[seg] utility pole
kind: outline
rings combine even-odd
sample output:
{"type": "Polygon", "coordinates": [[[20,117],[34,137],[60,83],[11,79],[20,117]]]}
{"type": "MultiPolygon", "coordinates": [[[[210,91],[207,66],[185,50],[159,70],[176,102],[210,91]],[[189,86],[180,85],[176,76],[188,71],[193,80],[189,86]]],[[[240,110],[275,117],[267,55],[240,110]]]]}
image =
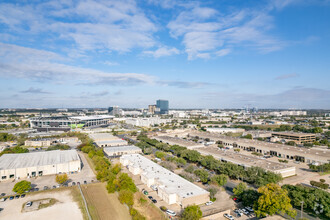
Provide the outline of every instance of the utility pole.
{"type": "Polygon", "coordinates": [[[303,205],[304,201],[301,201],[301,218],[303,218],[303,205]]]}

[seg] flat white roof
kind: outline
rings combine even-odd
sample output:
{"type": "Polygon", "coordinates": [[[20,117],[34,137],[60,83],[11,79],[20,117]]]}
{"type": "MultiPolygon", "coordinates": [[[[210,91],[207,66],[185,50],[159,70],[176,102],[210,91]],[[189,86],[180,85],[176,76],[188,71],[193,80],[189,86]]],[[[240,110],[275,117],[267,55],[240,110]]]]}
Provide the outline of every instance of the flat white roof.
{"type": "Polygon", "coordinates": [[[111,147],[106,147],[102,149],[106,152],[104,153],[113,153],[127,151],[137,150],[141,150],[141,148],[131,145],[125,145],[127,146],[111,147]]]}
{"type": "Polygon", "coordinates": [[[85,120],[90,120],[105,119],[109,119],[114,118],[114,116],[108,115],[94,115],[90,116],[73,116],[68,118],[84,121],[85,120]]]}
{"type": "Polygon", "coordinates": [[[3,154],[0,158],[0,170],[1,170],[30,167],[49,165],[53,165],[57,164],[68,163],[68,162],[80,160],[80,159],[76,150],[54,150],[56,151],[34,152],[30,153],[8,154],[3,154]]]}
{"type": "Polygon", "coordinates": [[[157,181],[163,183],[158,187],[160,187],[169,194],[176,194],[182,198],[192,197],[197,195],[208,194],[209,192],[201,188],[185,179],[155,163],[143,156],[138,154],[131,154],[127,155],[123,155],[120,159],[125,159],[131,162],[130,166],[137,167],[143,170],[143,174],[149,178],[153,178],[157,179],[157,181]]]}

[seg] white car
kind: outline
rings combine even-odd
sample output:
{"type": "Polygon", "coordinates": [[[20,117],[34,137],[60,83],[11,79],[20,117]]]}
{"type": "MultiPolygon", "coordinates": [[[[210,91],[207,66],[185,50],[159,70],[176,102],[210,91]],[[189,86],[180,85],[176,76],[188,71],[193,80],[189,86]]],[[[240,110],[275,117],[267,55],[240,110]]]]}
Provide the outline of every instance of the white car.
{"type": "Polygon", "coordinates": [[[173,211],[168,209],[166,212],[169,216],[176,216],[176,213],[173,211]]]}
{"type": "Polygon", "coordinates": [[[209,202],[206,202],[207,207],[208,206],[213,204],[213,202],[211,201],[207,201],[209,202]]]}
{"type": "Polygon", "coordinates": [[[250,214],[249,213],[247,210],[243,209],[242,208],[242,212],[246,215],[250,214]]]}
{"type": "Polygon", "coordinates": [[[32,206],[33,202],[29,201],[31,202],[27,202],[26,205],[26,207],[28,207],[32,206]]]}
{"type": "Polygon", "coordinates": [[[234,220],[234,217],[228,214],[224,214],[224,217],[230,220],[234,220]]]}

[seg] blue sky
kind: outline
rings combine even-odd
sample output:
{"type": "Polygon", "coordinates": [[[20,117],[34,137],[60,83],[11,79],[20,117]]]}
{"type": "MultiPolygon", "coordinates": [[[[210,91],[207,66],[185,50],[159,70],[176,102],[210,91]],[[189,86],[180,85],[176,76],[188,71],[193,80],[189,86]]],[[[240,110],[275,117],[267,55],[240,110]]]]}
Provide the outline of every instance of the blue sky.
{"type": "Polygon", "coordinates": [[[245,106],[264,108],[330,108],[330,0],[249,0],[179,1],[165,0],[79,1],[59,0],[55,1],[1,1],[0,9],[0,108],[28,107],[105,107],[116,105],[123,107],[133,107],[146,108],[148,104],[154,104],[156,99],[169,99],[171,108],[239,108],[245,106]]]}

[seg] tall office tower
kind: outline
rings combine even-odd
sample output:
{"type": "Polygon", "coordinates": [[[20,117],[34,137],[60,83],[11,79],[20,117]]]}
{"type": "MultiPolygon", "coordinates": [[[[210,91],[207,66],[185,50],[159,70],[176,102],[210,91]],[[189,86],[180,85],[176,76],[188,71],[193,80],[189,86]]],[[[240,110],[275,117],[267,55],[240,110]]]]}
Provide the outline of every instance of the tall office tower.
{"type": "Polygon", "coordinates": [[[121,108],[120,110],[119,106],[112,106],[114,107],[109,107],[108,109],[108,113],[111,115],[115,115],[113,116],[117,115],[121,115],[121,108]]]}
{"type": "Polygon", "coordinates": [[[157,108],[159,108],[159,113],[162,114],[168,114],[169,108],[169,101],[167,100],[157,100],[156,105],[157,108]]]}

